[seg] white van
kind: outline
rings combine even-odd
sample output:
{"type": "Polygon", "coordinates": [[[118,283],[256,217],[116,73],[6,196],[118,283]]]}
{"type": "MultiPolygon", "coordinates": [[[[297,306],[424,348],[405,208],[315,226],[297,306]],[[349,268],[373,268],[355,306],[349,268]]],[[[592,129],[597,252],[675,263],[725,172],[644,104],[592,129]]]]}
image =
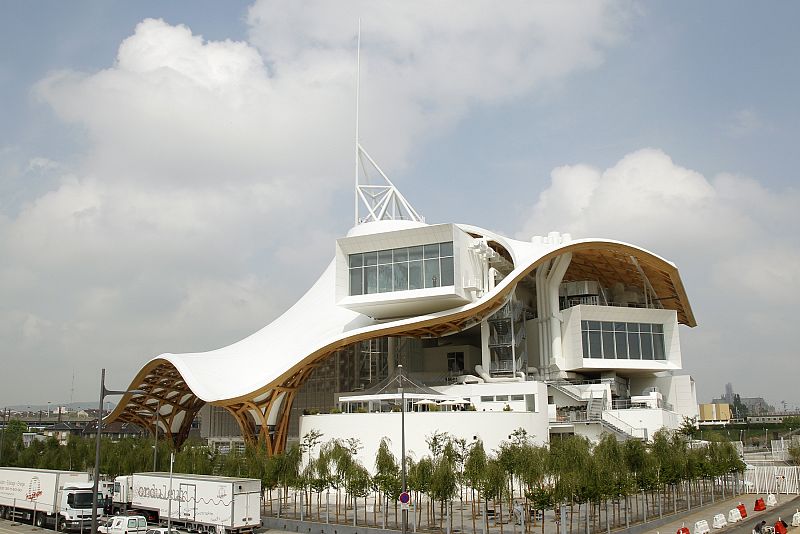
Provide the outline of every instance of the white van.
{"type": "Polygon", "coordinates": [[[146,517],[142,516],[116,516],[109,519],[106,525],[99,527],[98,531],[104,534],[145,534],[148,529],[146,517]]]}

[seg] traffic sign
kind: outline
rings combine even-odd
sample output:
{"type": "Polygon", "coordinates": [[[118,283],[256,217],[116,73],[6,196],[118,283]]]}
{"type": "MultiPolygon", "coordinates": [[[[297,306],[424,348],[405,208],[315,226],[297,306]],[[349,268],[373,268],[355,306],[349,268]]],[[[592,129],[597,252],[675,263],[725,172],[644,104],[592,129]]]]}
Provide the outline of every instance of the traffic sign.
{"type": "Polygon", "coordinates": [[[408,505],[410,502],[410,494],[405,491],[400,494],[398,499],[401,504],[408,505]]]}

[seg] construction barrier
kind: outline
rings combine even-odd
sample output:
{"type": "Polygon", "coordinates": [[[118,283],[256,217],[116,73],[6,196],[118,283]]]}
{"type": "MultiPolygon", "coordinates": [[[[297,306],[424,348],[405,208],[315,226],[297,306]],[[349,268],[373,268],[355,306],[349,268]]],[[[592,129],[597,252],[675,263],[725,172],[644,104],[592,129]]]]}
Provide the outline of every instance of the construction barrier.
{"type": "Polygon", "coordinates": [[[709,525],[707,520],[700,520],[695,523],[694,528],[693,534],[708,534],[710,531],[709,525]]]}
{"type": "Polygon", "coordinates": [[[748,514],[746,508],[744,504],[740,502],[736,507],[740,513],[742,519],[747,518],[748,514]]]}
{"type": "Polygon", "coordinates": [[[723,514],[719,513],[719,514],[714,515],[712,524],[714,529],[719,529],[724,527],[728,524],[723,514]]]}
{"type": "Polygon", "coordinates": [[[740,512],[738,508],[734,508],[729,511],[728,518],[728,522],[731,523],[735,523],[743,520],[740,512]]]}
{"type": "Polygon", "coordinates": [[[756,499],[754,506],[754,511],[762,511],[766,510],[766,505],[764,501],[764,499],[760,497],[756,499]]]}

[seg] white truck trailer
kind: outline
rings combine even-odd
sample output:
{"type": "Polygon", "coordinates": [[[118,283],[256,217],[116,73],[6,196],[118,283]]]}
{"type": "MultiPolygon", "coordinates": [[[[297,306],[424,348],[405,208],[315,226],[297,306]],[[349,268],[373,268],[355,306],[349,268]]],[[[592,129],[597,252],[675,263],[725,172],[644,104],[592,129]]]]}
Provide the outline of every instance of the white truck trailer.
{"type": "Polygon", "coordinates": [[[188,474],[173,474],[171,478],[169,473],[136,473],[131,475],[116,477],[114,486],[113,507],[115,512],[144,514],[151,521],[166,524],[169,516],[172,524],[192,531],[216,533],[221,531],[237,533],[250,532],[261,526],[261,483],[259,479],[236,478],[188,474]]]}
{"type": "Polygon", "coordinates": [[[79,530],[85,526],[89,529],[91,522],[93,489],[88,473],[52,470],[0,467],[0,516],[7,519],[14,519],[31,522],[39,527],[54,526],[60,531],[67,530],[79,530]]]}

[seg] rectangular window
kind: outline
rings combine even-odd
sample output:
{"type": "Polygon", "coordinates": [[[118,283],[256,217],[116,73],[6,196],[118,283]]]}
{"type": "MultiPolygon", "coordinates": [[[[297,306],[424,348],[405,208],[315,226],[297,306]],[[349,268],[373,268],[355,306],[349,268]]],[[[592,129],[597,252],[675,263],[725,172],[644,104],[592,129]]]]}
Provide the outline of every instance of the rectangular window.
{"type": "Polygon", "coordinates": [[[640,336],[641,341],[641,345],[642,359],[647,360],[653,360],[652,334],[648,333],[641,333],[640,336]]]}
{"type": "Polygon", "coordinates": [[[364,252],[363,255],[364,261],[364,265],[369,266],[377,265],[377,252],[364,252]]]}
{"type": "Polygon", "coordinates": [[[481,396],[480,398],[481,402],[492,402],[494,401],[494,397],[492,396],[481,396]]]}
{"type": "Polygon", "coordinates": [[[499,395],[495,396],[495,398],[496,401],[508,401],[508,395],[499,395]]]}
{"type": "Polygon", "coordinates": [[[602,331],[607,332],[609,332],[613,331],[613,323],[609,322],[602,322],[601,325],[602,331]]]}
{"type": "Polygon", "coordinates": [[[620,359],[628,359],[627,334],[628,333],[619,331],[614,333],[615,339],[616,358],[620,359]]]}
{"type": "Polygon", "coordinates": [[[424,245],[424,259],[431,259],[439,257],[439,244],[432,244],[424,245]]]}
{"type": "Polygon", "coordinates": [[[601,328],[601,323],[598,321],[588,321],[588,329],[591,330],[600,330],[601,328]]]}
{"type": "Polygon", "coordinates": [[[358,254],[353,254],[349,255],[349,266],[352,267],[361,267],[363,264],[363,255],[360,253],[356,253],[358,254]]]}
{"type": "Polygon", "coordinates": [[[424,268],[425,288],[440,287],[440,275],[439,258],[435,259],[428,259],[424,260],[424,268]]]}
{"type": "Polygon", "coordinates": [[[387,265],[379,265],[378,270],[378,292],[391,292],[393,288],[392,264],[387,265]]]}
{"type": "Polygon", "coordinates": [[[628,342],[629,358],[638,360],[641,359],[641,352],[640,347],[639,336],[638,332],[629,332],[628,335],[628,342]]]}
{"type": "Polygon", "coordinates": [[[591,358],[602,358],[601,332],[597,331],[589,331],[589,352],[591,358]]]}
{"type": "Polygon", "coordinates": [[[585,358],[589,358],[589,342],[588,331],[584,329],[582,332],[582,341],[583,357],[585,358]]]}
{"type": "Polygon", "coordinates": [[[665,356],[664,335],[653,333],[653,338],[654,360],[666,360],[665,356]]]}
{"type": "Polygon", "coordinates": [[[602,331],[603,355],[604,359],[614,359],[615,357],[614,336],[613,332],[602,331]]]}
{"type": "Polygon", "coordinates": [[[454,272],[453,257],[443,257],[441,260],[441,286],[450,286],[454,285],[454,272]]]}
{"type": "Polygon", "coordinates": [[[404,262],[400,263],[395,263],[393,267],[394,281],[394,291],[400,291],[408,289],[408,272],[409,266],[408,262],[404,262]]]}
{"type": "Polygon", "coordinates": [[[525,399],[524,395],[511,395],[510,398],[511,401],[521,401],[525,400],[525,399]]]}
{"type": "Polygon", "coordinates": [[[464,352],[451,352],[447,354],[448,366],[448,371],[452,373],[453,372],[462,372],[464,369],[464,352]]]}
{"type": "Polygon", "coordinates": [[[392,250],[383,250],[378,252],[378,264],[388,264],[392,263],[392,250]]]}
{"type": "Polygon", "coordinates": [[[454,275],[453,242],[444,242],[417,246],[351,254],[347,257],[350,270],[350,295],[357,295],[447,286],[454,286],[454,275]]]}
{"type": "Polygon", "coordinates": [[[423,282],[422,261],[410,261],[409,264],[409,289],[413,290],[423,288],[423,282]]]}
{"type": "Polygon", "coordinates": [[[365,275],[365,284],[366,294],[370,294],[377,293],[377,266],[364,267],[365,275]]]}
{"type": "Polygon", "coordinates": [[[363,270],[360,266],[356,268],[350,268],[350,295],[359,295],[363,294],[363,270]]]}

